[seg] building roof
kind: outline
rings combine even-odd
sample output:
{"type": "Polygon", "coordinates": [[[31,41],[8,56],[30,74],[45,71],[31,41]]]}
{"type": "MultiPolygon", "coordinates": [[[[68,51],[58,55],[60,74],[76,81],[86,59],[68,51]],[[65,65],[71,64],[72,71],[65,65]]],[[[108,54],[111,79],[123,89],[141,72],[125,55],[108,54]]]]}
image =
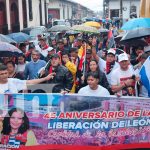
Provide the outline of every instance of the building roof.
{"type": "Polygon", "coordinates": [[[84,8],[85,8],[89,11],[95,12],[94,11],[85,6],[83,6],[83,5],[72,0],[62,0],[65,1],[78,5],[79,5],[84,8]]]}

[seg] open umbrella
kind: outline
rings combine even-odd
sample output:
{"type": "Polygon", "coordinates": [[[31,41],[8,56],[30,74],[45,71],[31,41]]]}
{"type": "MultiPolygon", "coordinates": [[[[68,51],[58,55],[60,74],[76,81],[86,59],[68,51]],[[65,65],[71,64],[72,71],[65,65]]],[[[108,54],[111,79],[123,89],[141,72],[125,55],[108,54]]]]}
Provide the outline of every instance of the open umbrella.
{"type": "Polygon", "coordinates": [[[74,25],[71,29],[75,31],[77,31],[89,33],[95,33],[99,34],[99,30],[94,27],[87,26],[83,25],[74,25]]]}
{"type": "Polygon", "coordinates": [[[18,43],[24,42],[30,40],[31,37],[28,35],[24,33],[20,32],[16,33],[14,33],[8,34],[9,37],[18,43]]]}
{"type": "Polygon", "coordinates": [[[79,31],[69,30],[70,31],[66,31],[65,35],[71,36],[69,35],[77,35],[81,33],[79,31]]]}
{"type": "Polygon", "coordinates": [[[139,45],[144,47],[148,45],[149,44],[145,43],[147,42],[142,39],[133,39],[125,41],[120,41],[120,44],[124,45],[133,46],[139,46],[139,45]]]}
{"type": "Polygon", "coordinates": [[[59,32],[66,31],[70,30],[70,27],[65,25],[56,25],[54,26],[49,29],[48,28],[48,32],[59,32]]]}
{"type": "Polygon", "coordinates": [[[94,27],[98,29],[101,27],[100,23],[93,21],[89,21],[83,24],[86,26],[89,26],[94,27]]]}
{"type": "Polygon", "coordinates": [[[99,30],[100,33],[105,33],[109,32],[109,30],[104,28],[102,28],[100,29],[99,30]]]}
{"type": "Polygon", "coordinates": [[[125,23],[121,28],[123,30],[132,30],[138,28],[150,28],[150,18],[134,18],[136,19],[132,19],[125,23]]]}
{"type": "Polygon", "coordinates": [[[124,31],[122,34],[121,32],[118,36],[114,37],[114,38],[116,42],[120,42],[120,41],[125,34],[124,31]]]}
{"type": "Polygon", "coordinates": [[[0,57],[8,57],[14,55],[14,56],[18,56],[22,54],[22,51],[18,49],[18,48],[11,44],[4,42],[0,42],[0,57]]]}
{"type": "Polygon", "coordinates": [[[137,29],[130,31],[129,31],[122,37],[121,41],[124,41],[134,39],[138,39],[149,36],[150,34],[150,28],[139,28],[141,29],[137,29]]]}
{"type": "Polygon", "coordinates": [[[2,34],[0,34],[0,42],[15,43],[17,42],[13,40],[7,36],[2,34]]]}

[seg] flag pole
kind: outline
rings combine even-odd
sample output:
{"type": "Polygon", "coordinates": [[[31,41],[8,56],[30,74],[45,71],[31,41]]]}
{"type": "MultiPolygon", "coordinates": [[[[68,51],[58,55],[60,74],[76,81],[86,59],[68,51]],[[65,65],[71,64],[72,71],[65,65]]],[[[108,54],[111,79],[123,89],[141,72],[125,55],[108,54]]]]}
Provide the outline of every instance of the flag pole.
{"type": "Polygon", "coordinates": [[[85,53],[84,63],[83,70],[83,75],[85,78],[86,66],[86,46],[87,46],[85,42],[85,49],[84,47],[85,53]]]}

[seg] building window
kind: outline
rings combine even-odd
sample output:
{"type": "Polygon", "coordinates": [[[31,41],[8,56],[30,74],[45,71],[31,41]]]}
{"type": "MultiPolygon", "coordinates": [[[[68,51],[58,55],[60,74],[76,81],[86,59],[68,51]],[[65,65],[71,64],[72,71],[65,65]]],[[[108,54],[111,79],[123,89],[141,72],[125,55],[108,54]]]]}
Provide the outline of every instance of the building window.
{"type": "Polygon", "coordinates": [[[130,13],[136,13],[136,8],[137,10],[136,6],[132,5],[134,6],[131,6],[130,11],[130,13]]]}
{"type": "Polygon", "coordinates": [[[137,18],[137,12],[136,14],[137,8],[137,7],[133,5],[130,7],[130,18],[137,18]]]}
{"type": "Polygon", "coordinates": [[[110,12],[110,18],[117,17],[119,17],[119,9],[111,9],[110,12]]]}
{"type": "Polygon", "coordinates": [[[32,0],[28,0],[29,8],[29,20],[32,21],[33,19],[32,4],[32,0]]]}

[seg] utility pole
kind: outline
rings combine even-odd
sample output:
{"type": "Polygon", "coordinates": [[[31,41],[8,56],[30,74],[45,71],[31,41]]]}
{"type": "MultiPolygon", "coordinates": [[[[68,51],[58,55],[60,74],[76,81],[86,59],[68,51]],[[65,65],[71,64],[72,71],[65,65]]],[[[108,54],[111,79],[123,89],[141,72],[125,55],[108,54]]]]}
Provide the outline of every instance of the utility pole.
{"type": "Polygon", "coordinates": [[[42,23],[42,4],[41,0],[39,0],[39,7],[40,19],[40,26],[44,25],[42,23]]]}
{"type": "Polygon", "coordinates": [[[47,8],[47,4],[46,0],[44,2],[45,14],[45,25],[47,28],[47,12],[48,14],[47,8]]]}
{"type": "Polygon", "coordinates": [[[120,26],[124,25],[123,24],[123,0],[120,0],[120,26]]]}
{"type": "Polygon", "coordinates": [[[103,2],[103,16],[105,19],[105,2],[106,4],[105,0],[103,2]]]}

